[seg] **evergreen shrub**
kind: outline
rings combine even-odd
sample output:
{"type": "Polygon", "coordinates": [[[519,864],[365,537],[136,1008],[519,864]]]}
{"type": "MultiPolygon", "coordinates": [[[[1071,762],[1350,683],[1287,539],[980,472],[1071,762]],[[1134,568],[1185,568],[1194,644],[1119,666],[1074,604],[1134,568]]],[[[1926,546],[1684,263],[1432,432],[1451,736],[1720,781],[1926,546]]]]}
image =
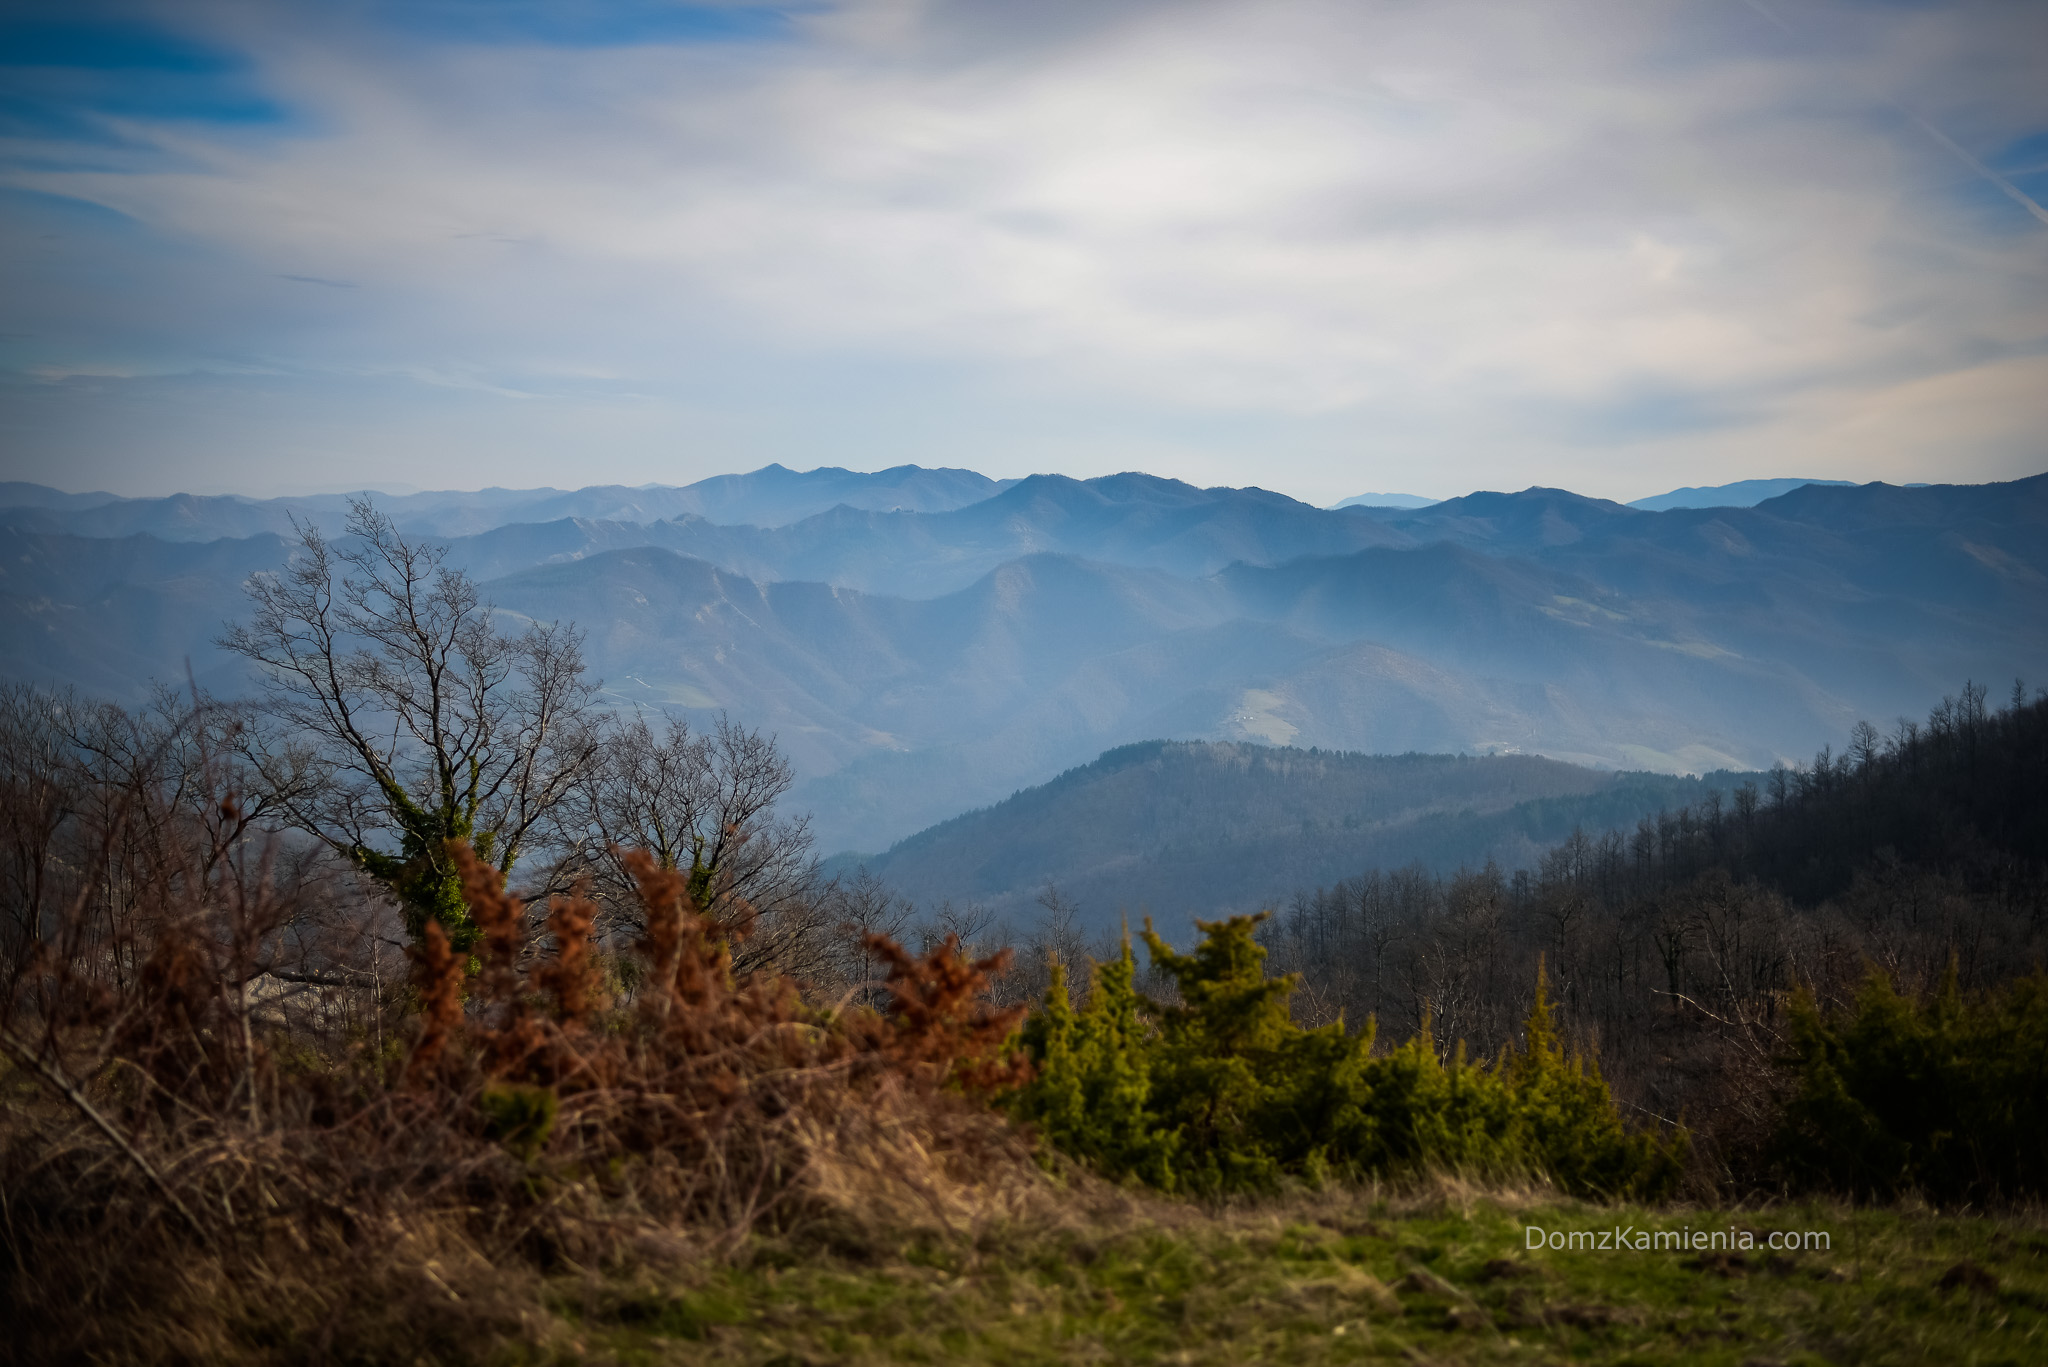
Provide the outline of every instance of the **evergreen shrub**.
{"type": "Polygon", "coordinates": [[[1012,1113],[1035,1124],[1043,1141],[1110,1176],[1176,1192],[1208,1194],[1269,1190],[1288,1180],[1316,1183],[1437,1167],[1496,1173],[1542,1173],[1575,1194],[1654,1199],[1676,1186],[1687,1141],[1683,1132],[1667,1138],[1627,1130],[1592,1060],[1567,1054],[1557,1039],[1541,974],[1524,1050],[1508,1050],[1491,1067],[1466,1058],[1462,1044],[1445,1063],[1426,1030],[1392,1051],[1374,1055],[1374,1021],[1353,1034],[1340,1021],[1311,1030],[1293,1023],[1288,1004],[1296,979],[1268,977],[1254,933],[1263,915],[1197,923],[1205,938],[1191,953],[1179,954],[1147,925],[1144,937],[1153,965],[1178,986],[1180,1004],[1155,1002],[1137,991],[1135,959],[1128,938],[1118,959],[1095,965],[1085,1008],[1071,1007],[1062,968],[1022,1035],[1035,1075],[1011,1096],[1012,1113]]]}
{"type": "Polygon", "coordinates": [[[2039,971],[1966,1001],[1952,967],[1939,989],[1924,1001],[1899,993],[1885,975],[1873,968],[1853,1007],[1828,1018],[1804,992],[1794,998],[1791,1016],[1791,1058],[1798,1088],[1786,1107],[1776,1146],[1780,1171],[1794,1185],[1827,1187],[1849,1195],[1886,1198],[1910,1191],[1941,1201],[2029,1198],[2048,1190],[2048,973],[2039,971]]]}

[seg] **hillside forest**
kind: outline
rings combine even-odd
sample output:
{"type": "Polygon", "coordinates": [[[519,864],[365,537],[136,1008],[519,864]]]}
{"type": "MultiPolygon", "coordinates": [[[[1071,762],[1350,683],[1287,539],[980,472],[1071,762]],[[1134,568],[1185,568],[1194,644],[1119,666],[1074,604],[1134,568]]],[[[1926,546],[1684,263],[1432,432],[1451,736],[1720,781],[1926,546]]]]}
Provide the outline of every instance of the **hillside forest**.
{"type": "Polygon", "coordinates": [[[1561,1015],[1630,1109],[1694,1129],[1697,1160],[1721,1182],[1782,1181],[1766,1158],[1782,1115],[1785,1059],[1815,1048],[1814,1017],[1846,1020],[1891,991],[1902,1001],[1993,999],[2041,969],[2048,939],[2048,702],[2015,684],[2005,707],[1993,710],[1981,685],[1967,684],[1918,723],[1902,719],[1888,734],[1859,722],[1839,754],[1826,748],[1804,765],[1617,829],[1573,832],[1530,869],[1507,876],[1492,866],[1436,878],[1416,869],[1369,869],[1325,887],[1301,890],[1260,932],[1276,969],[1297,974],[1296,1013],[1306,1021],[1378,1018],[1382,1029],[1422,1030],[1492,1057],[1517,1039],[1542,962],[1561,1015]]]}

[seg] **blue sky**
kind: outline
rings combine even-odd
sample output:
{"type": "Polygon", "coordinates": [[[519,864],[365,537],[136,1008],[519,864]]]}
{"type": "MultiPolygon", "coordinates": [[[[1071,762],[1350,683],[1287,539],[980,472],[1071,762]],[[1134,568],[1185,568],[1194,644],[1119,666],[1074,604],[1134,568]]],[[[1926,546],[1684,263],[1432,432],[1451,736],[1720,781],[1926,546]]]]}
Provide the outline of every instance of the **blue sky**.
{"type": "Polygon", "coordinates": [[[1143,469],[1205,483],[1256,483],[1324,503],[1364,490],[1443,494],[1545,483],[1626,499],[1675,486],[1779,475],[1903,481],[2009,479],[2048,466],[2048,5],[1711,0],[995,2],[869,0],[789,6],[658,3],[11,4],[0,22],[0,436],[8,477],[127,492],[671,482],[760,465],[962,464],[996,475],[1143,469]]]}

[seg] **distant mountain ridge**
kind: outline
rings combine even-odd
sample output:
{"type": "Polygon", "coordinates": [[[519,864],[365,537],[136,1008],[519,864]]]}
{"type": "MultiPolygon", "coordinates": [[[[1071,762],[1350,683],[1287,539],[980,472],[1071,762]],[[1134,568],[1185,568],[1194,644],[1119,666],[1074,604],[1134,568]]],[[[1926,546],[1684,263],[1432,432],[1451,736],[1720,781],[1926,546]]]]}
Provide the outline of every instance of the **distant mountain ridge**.
{"type": "Polygon", "coordinates": [[[1417,539],[1369,517],[1330,512],[1262,489],[1207,489],[1143,474],[1128,473],[1084,481],[1056,475],[1029,476],[976,503],[932,513],[860,509],[842,504],[783,527],[725,525],[691,514],[648,524],[583,518],[497,527],[475,536],[448,538],[454,558],[479,577],[494,577],[539,563],[562,563],[632,546],[660,546],[762,581],[818,581],[874,593],[926,597],[957,591],[1011,560],[1039,553],[1057,553],[1199,577],[1234,563],[1273,564],[1303,554],[1339,554],[1370,546],[1415,544],[1417,539]]]}
{"type": "MultiPolygon", "coordinates": [[[[556,489],[445,491],[370,495],[406,532],[441,537],[472,535],[502,526],[572,519],[644,524],[682,516],[720,523],[779,527],[842,505],[872,510],[947,511],[989,498],[1017,481],[990,479],[971,470],[901,466],[869,474],[827,466],[799,473],[775,463],[750,473],[715,476],[686,486],[591,486],[571,491],[556,489]]],[[[292,518],[321,521],[337,532],[351,494],[307,495],[258,500],[229,495],[124,499],[110,494],[65,494],[36,485],[0,483],[0,516],[15,526],[90,536],[152,535],[167,540],[193,541],[271,533],[290,536],[292,518]]]]}
{"type": "Polygon", "coordinates": [[[121,500],[120,496],[105,491],[73,493],[57,490],[43,485],[19,481],[0,481],[0,508],[15,509],[74,510],[94,507],[121,500]]]}
{"type": "Polygon", "coordinates": [[[1627,506],[1648,511],[1660,511],[1676,508],[1721,507],[1748,507],[1809,484],[1827,486],[1854,487],[1852,481],[1792,478],[1746,479],[1716,486],[1685,486],[1665,493],[1631,501],[1627,506]]]}
{"type": "Polygon", "coordinates": [[[2040,478],[1992,486],[1933,486],[1945,494],[1878,484],[1832,490],[1852,497],[1821,503],[1799,490],[1745,509],[1678,509],[1655,514],[1553,488],[1477,493],[1415,509],[1353,507],[1328,511],[1259,489],[1204,488],[1127,473],[1083,481],[1060,476],[1033,476],[980,503],[935,514],[862,510],[841,506],[782,528],[722,526],[692,515],[652,524],[583,521],[500,528],[454,543],[456,556],[482,577],[505,573],[538,561],[559,562],[630,545],[660,545],[761,580],[816,580],[878,593],[928,597],[957,590],[1011,559],[1046,551],[1200,577],[1239,562],[1270,567],[1304,555],[1344,554],[1373,547],[1416,548],[1444,541],[1486,553],[1572,558],[1678,543],[1724,557],[1747,528],[1757,529],[1761,545],[1799,560],[1827,560],[1843,548],[1832,536],[1833,519],[1850,518],[1859,532],[1886,526],[1927,531],[1960,518],[1994,528],[2023,528],[2040,513],[2040,478]]]}
{"type": "MultiPolygon", "coordinates": [[[[942,512],[963,509],[1025,481],[990,479],[971,470],[907,465],[867,474],[829,466],[800,472],[772,463],[750,473],[713,476],[688,485],[589,486],[573,490],[551,488],[369,493],[406,531],[444,537],[474,535],[497,527],[572,519],[634,524],[694,518],[719,526],[783,527],[840,506],[876,512],[942,512]]],[[[236,495],[176,495],[136,498],[104,492],[71,493],[19,481],[0,481],[0,521],[27,529],[97,536],[148,534],[171,540],[202,540],[267,533],[290,534],[292,517],[339,519],[353,494],[316,494],[257,499],[236,495]]],[[[1687,486],[1622,505],[1641,511],[1704,507],[1749,507],[1807,485],[1858,488],[1848,481],[1774,477],[1713,486],[1687,486]]],[[[1451,502],[1402,493],[1367,493],[1345,498],[1324,511],[1411,512],[1451,502]]],[[[1121,475],[1070,482],[1094,486],[1151,476],[1121,475]]],[[[1210,494],[1245,491],[1200,490],[1210,494]]]]}
{"type": "MultiPolygon", "coordinates": [[[[1989,486],[1806,486],[1753,507],[1647,511],[1554,489],[1474,494],[1420,509],[1318,509],[1281,495],[1124,474],[1089,481],[1038,475],[962,507],[923,512],[834,506],[782,527],[718,524],[694,512],[648,522],[567,516],[443,538],[452,562],[467,567],[508,615],[579,622],[613,702],[705,717],[722,709],[781,736],[828,848],[876,848],[1129,742],[1164,737],[1358,750],[1540,754],[1604,768],[1691,772],[1757,767],[1811,753],[1857,719],[1915,715],[1965,678],[2048,677],[2048,475],[1989,486]]],[[[274,534],[196,542],[51,531],[43,508],[0,513],[9,553],[0,557],[0,676],[53,681],[132,701],[155,678],[238,693],[248,676],[209,645],[224,620],[242,613],[247,575],[282,565],[288,546],[274,534]]]]}

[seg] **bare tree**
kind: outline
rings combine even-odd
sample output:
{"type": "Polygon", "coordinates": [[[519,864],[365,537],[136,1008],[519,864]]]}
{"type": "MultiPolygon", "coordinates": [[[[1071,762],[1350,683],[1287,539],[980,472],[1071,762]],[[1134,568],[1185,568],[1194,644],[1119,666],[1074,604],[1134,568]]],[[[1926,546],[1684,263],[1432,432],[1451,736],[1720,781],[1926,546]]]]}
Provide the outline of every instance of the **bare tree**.
{"type": "Polygon", "coordinates": [[[0,687],[0,909],[4,909],[4,923],[0,923],[0,961],[8,986],[46,932],[72,889],[63,835],[83,804],[82,775],[68,739],[69,718],[77,711],[75,699],[12,683],[0,687]]]}
{"type": "Polygon", "coordinates": [[[910,928],[915,909],[910,901],[900,896],[862,863],[853,876],[836,885],[836,907],[846,959],[841,975],[846,981],[850,1000],[878,1010],[891,1000],[883,980],[886,963],[873,949],[869,938],[877,935],[901,942],[910,928]]]}
{"type": "Polygon", "coordinates": [[[1858,720],[1852,729],[1848,755],[1858,775],[1868,781],[1872,765],[1882,752],[1882,738],[1876,728],[1867,720],[1858,720]]]}
{"type": "Polygon", "coordinates": [[[771,963],[779,971],[804,978],[824,969],[829,931],[842,919],[831,908],[812,850],[807,816],[783,817],[774,809],[794,781],[793,771],[770,738],[721,716],[708,732],[694,732],[682,718],[671,718],[658,735],[643,716],[621,724],[607,736],[587,777],[556,814],[566,853],[563,878],[586,876],[611,915],[612,929],[638,932],[639,904],[623,852],[645,849],[663,869],[687,871],[691,896],[721,926],[749,926],[753,934],[735,946],[735,965],[745,971],[771,963]]]}
{"type": "Polygon", "coordinates": [[[579,632],[559,624],[532,624],[516,635],[503,632],[469,576],[444,564],[445,548],[408,541],[368,499],[352,501],[343,544],[330,544],[310,525],[299,528],[299,545],[282,573],[255,576],[247,586],[253,609],[248,621],[229,626],[219,644],[259,665],[265,683],[243,746],[282,822],[316,838],[383,885],[402,906],[412,936],[437,919],[459,948],[476,937],[446,845],[459,839],[507,873],[546,830],[546,818],[587,778],[604,731],[584,671],[579,632]]]}
{"type": "MultiPolygon", "coordinates": [[[[201,906],[223,883],[223,861],[242,860],[279,887],[292,886],[295,909],[311,912],[325,874],[309,845],[285,850],[270,838],[268,813],[254,777],[235,749],[241,722],[234,709],[159,687],[151,701],[132,712],[110,702],[81,702],[73,693],[0,687],[0,985],[14,984],[43,948],[70,958],[68,971],[114,986],[131,981],[160,926],[154,922],[168,898],[201,906]],[[52,947],[47,936],[60,928],[65,944],[52,947]]],[[[313,925],[291,926],[303,941],[313,925]]]]}
{"type": "Polygon", "coordinates": [[[1000,985],[1009,1000],[1032,1003],[1043,999],[1050,986],[1055,960],[1066,969],[1069,996],[1086,991],[1088,976],[1086,968],[1087,940],[1081,919],[1081,908],[1049,880],[1036,900],[1042,911],[1024,944],[1015,965],[1000,985]]]}
{"type": "MultiPolygon", "coordinates": [[[[956,903],[949,899],[942,899],[925,917],[918,931],[923,950],[927,953],[950,938],[957,942],[961,956],[969,960],[986,957],[984,939],[990,934],[994,919],[986,907],[977,902],[956,903]]],[[[1007,938],[997,934],[995,948],[1007,947],[1007,938]]]]}
{"type": "Polygon", "coordinates": [[[1055,957],[1072,969],[1085,954],[1085,939],[1081,924],[1081,908],[1049,880],[1036,901],[1045,913],[1038,928],[1044,954],[1055,957]]]}
{"type": "Polygon", "coordinates": [[[1407,983],[1418,1025],[1427,1013],[1439,1052],[1447,1054],[1460,1042],[1497,1038],[1513,1012],[1507,995],[1513,986],[1505,979],[1503,962],[1508,937],[1506,885],[1497,867],[1490,863],[1482,872],[1455,874],[1444,889],[1442,909],[1412,941],[1406,967],[1407,983]]]}

